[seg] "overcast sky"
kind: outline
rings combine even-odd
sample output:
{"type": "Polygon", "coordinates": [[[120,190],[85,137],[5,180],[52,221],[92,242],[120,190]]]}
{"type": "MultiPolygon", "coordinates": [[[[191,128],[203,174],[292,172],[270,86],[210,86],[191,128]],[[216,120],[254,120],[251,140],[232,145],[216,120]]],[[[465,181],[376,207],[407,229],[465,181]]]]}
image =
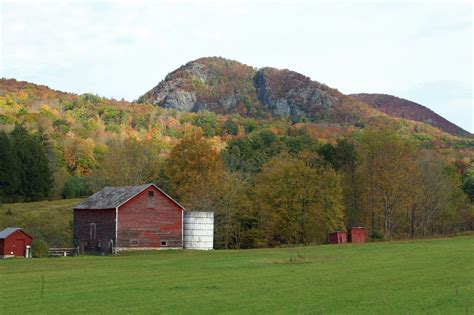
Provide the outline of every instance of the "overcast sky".
{"type": "Polygon", "coordinates": [[[55,89],[77,93],[92,92],[102,96],[134,100],[161,81],[165,75],[186,62],[205,56],[220,56],[236,60],[255,67],[270,66],[294,70],[346,93],[366,92],[391,94],[421,103],[467,130],[474,132],[473,119],[472,1],[415,2],[411,1],[380,3],[373,1],[318,1],[129,1],[15,1],[1,0],[1,51],[0,76],[44,84],[55,89]]]}

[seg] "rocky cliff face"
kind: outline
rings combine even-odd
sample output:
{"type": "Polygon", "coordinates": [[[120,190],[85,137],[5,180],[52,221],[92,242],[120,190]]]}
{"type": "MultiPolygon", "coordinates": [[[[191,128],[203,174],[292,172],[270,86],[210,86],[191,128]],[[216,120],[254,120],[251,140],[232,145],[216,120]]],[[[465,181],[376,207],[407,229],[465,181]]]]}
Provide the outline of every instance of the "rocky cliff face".
{"type": "Polygon", "coordinates": [[[311,115],[323,111],[328,111],[332,109],[337,102],[337,98],[324,91],[322,85],[313,81],[301,74],[287,70],[280,70],[272,68],[263,68],[256,73],[255,82],[259,101],[274,115],[295,117],[311,115]]]}
{"type": "Polygon", "coordinates": [[[166,108],[171,108],[182,111],[193,111],[208,110],[222,114],[237,113],[256,117],[289,116],[295,119],[304,117],[314,119],[325,114],[330,113],[338,102],[338,93],[296,72],[271,68],[264,68],[257,70],[241,63],[220,58],[203,58],[186,64],[170,74],[154,88],[140,98],[139,102],[150,102],[166,108]]]}
{"type": "Polygon", "coordinates": [[[144,101],[153,103],[166,108],[172,108],[181,111],[191,111],[208,110],[223,114],[233,112],[239,103],[255,94],[255,89],[252,83],[255,72],[253,68],[239,63],[221,58],[203,58],[190,62],[169,74],[166,78],[155,87],[140,98],[139,101],[144,101]]]}
{"type": "Polygon", "coordinates": [[[192,64],[190,63],[171,73],[161,82],[154,88],[141,97],[138,101],[147,101],[166,108],[172,108],[181,111],[194,111],[197,100],[195,93],[190,89],[188,87],[189,80],[197,80],[205,82],[206,78],[206,75],[203,70],[203,66],[201,64],[197,63],[192,64]]]}

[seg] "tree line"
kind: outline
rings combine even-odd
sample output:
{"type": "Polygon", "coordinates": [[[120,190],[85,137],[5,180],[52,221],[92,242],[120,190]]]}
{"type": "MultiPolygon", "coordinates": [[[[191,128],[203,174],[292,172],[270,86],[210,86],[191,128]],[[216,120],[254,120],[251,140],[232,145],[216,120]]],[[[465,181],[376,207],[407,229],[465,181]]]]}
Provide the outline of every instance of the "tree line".
{"type": "MultiPolygon", "coordinates": [[[[389,129],[364,129],[334,143],[319,143],[302,130],[288,134],[279,133],[267,127],[231,138],[224,149],[218,146],[199,129],[190,129],[176,146],[169,149],[151,139],[138,140],[131,138],[109,140],[103,147],[94,147],[94,161],[84,161],[88,155],[65,147],[65,160],[56,161],[48,138],[40,133],[30,133],[18,125],[10,133],[0,132],[0,197],[2,202],[39,200],[50,197],[54,181],[51,170],[57,162],[69,165],[68,156],[75,155],[71,160],[91,165],[91,172],[78,172],[68,178],[63,187],[62,194],[64,198],[86,196],[107,185],[117,186],[154,182],[183,204],[188,210],[215,211],[215,245],[220,248],[247,248],[299,244],[325,243],[328,232],[346,229],[351,226],[365,226],[372,239],[392,239],[453,234],[461,230],[473,230],[474,170],[470,162],[448,162],[434,150],[424,147],[414,140],[389,129]]],[[[229,122],[225,127],[238,133],[229,122]]],[[[72,169],[77,165],[71,162],[72,169]]]]}
{"type": "Polygon", "coordinates": [[[227,149],[219,155],[200,134],[194,134],[185,138],[172,150],[164,168],[164,184],[171,193],[191,209],[216,211],[216,245],[225,248],[246,248],[277,245],[321,243],[325,242],[328,232],[345,229],[351,226],[365,226],[373,239],[391,239],[451,234],[461,230],[473,229],[473,214],[456,168],[444,162],[432,152],[421,149],[411,140],[400,136],[388,129],[375,131],[368,130],[352,138],[338,141],[335,145],[329,144],[319,145],[302,136],[289,139],[265,132],[260,133],[253,138],[245,138],[231,141],[227,149]]]}

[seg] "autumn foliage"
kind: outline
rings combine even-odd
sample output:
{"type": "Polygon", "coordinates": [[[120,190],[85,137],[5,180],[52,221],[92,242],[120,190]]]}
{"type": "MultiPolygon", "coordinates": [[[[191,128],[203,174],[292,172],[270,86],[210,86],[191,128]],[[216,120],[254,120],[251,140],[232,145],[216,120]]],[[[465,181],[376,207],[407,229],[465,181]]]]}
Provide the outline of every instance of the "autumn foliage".
{"type": "MultiPolygon", "coordinates": [[[[245,113],[258,110],[260,105],[251,99],[242,99],[243,114],[222,115],[209,111],[186,113],[163,108],[145,102],[141,104],[102,98],[91,94],[78,95],[56,91],[29,83],[2,79],[0,83],[0,143],[0,201],[76,197],[89,194],[107,185],[128,185],[155,182],[190,210],[215,211],[215,245],[220,248],[245,248],[326,242],[327,233],[357,225],[365,226],[372,239],[393,239],[452,234],[473,228],[474,173],[473,169],[474,145],[472,139],[450,135],[424,124],[372,112],[368,105],[356,100],[345,99],[331,115],[339,115],[336,121],[296,121],[286,118],[253,118],[245,113]],[[10,175],[22,167],[15,164],[12,138],[21,130],[26,142],[21,146],[23,162],[46,179],[43,189],[19,191],[19,179],[32,178],[24,167],[22,177],[10,175]],[[29,148],[39,157],[34,160],[30,158],[29,148]]],[[[237,86],[243,91],[248,87],[240,80],[253,71],[215,64],[209,59],[209,71],[228,72],[228,81],[200,93],[212,103],[214,93],[237,86]]],[[[339,93],[324,86],[320,88],[335,95],[339,93]]],[[[293,78],[303,84],[309,84],[305,78],[293,78]]],[[[284,89],[278,81],[274,85],[284,89]]]]}

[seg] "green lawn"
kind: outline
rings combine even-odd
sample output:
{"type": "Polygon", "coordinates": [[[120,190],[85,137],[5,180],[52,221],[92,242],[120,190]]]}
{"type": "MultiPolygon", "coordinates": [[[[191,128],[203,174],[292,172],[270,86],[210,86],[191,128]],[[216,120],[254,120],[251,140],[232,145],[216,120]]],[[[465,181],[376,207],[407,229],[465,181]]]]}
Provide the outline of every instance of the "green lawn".
{"type": "Polygon", "coordinates": [[[0,261],[0,314],[23,313],[176,313],[379,313],[405,314],[410,313],[451,314],[474,314],[474,236],[447,239],[400,242],[336,245],[274,249],[214,251],[208,252],[186,251],[171,251],[130,253],[112,257],[79,257],[32,259],[13,259],[0,261]]]}

